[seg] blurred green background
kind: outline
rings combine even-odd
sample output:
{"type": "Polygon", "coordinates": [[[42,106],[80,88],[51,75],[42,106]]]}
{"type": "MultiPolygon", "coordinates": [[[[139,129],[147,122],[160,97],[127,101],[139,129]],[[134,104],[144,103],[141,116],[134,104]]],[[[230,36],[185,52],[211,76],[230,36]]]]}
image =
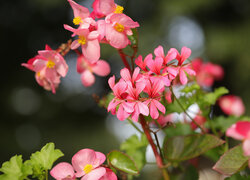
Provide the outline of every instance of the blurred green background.
{"type": "MultiPolygon", "coordinates": [[[[90,148],[107,153],[113,149],[119,149],[120,141],[126,138],[129,134],[129,126],[113,123],[119,121],[107,114],[105,109],[98,107],[93,99],[91,94],[103,95],[108,92],[107,78],[98,78],[94,87],[86,88],[81,85],[80,77],[75,71],[76,56],[71,52],[65,57],[70,67],[68,76],[64,79],[55,95],[44,90],[35,82],[34,74],[20,65],[37,54],[37,50],[43,50],[46,43],[54,49],[69,39],[71,34],[63,29],[63,24],[72,25],[72,10],[66,0],[1,0],[0,9],[1,63],[1,109],[0,142],[1,146],[0,163],[6,161],[15,154],[23,154],[24,159],[28,158],[31,153],[39,149],[48,142],[54,142],[66,155],[59,161],[69,161],[75,152],[83,148],[90,148]],[[119,136],[114,134],[124,132],[119,136]]],[[[185,45],[192,49],[192,57],[201,57],[208,61],[222,65],[226,71],[223,81],[217,82],[215,86],[225,85],[231,93],[241,96],[246,106],[246,114],[250,115],[250,21],[250,0],[244,0],[158,0],[122,0],[115,2],[125,7],[125,13],[140,23],[139,34],[139,54],[145,55],[152,52],[160,44],[165,47],[165,52],[171,47],[180,48],[185,45]]],[[[106,45],[102,45],[102,53],[101,58],[111,63],[112,73],[118,75],[122,65],[116,51],[106,45]]],[[[83,0],[77,2],[90,8],[92,0],[83,0]]],[[[147,179],[143,175],[140,179],[147,179]]]]}

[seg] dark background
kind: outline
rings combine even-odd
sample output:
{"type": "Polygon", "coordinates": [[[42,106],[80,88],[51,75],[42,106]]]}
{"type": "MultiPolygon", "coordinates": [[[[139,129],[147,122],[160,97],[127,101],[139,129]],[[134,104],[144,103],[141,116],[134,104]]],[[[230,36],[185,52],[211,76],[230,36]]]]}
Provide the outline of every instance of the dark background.
{"type": "MultiPolygon", "coordinates": [[[[90,148],[107,153],[113,149],[119,149],[119,140],[110,129],[118,127],[113,125],[111,121],[118,121],[107,114],[105,109],[98,107],[93,99],[92,94],[102,95],[108,92],[107,78],[97,78],[97,82],[92,88],[86,88],[81,85],[79,76],[75,71],[75,65],[76,55],[70,53],[65,57],[70,66],[69,75],[65,78],[57,91],[56,95],[46,91],[36,83],[33,72],[21,67],[21,63],[36,55],[37,50],[43,50],[46,43],[54,49],[69,39],[71,34],[63,29],[63,24],[72,25],[72,10],[66,0],[1,0],[0,5],[1,75],[2,82],[1,87],[0,143],[1,147],[0,154],[0,164],[16,154],[23,154],[23,158],[27,159],[31,153],[39,149],[48,142],[54,142],[66,155],[59,161],[69,161],[75,152],[83,148],[90,148]]],[[[188,0],[124,0],[119,3],[125,7],[125,13],[140,23],[139,34],[139,52],[143,55],[150,53],[160,44],[165,47],[165,53],[171,46],[179,49],[184,45],[192,48],[192,57],[201,57],[208,61],[219,64],[225,68],[225,75],[224,80],[216,83],[214,87],[222,85],[227,87],[231,93],[241,96],[246,106],[246,114],[250,116],[250,49],[250,0],[188,0]]],[[[102,53],[101,58],[106,60],[111,64],[112,70],[111,74],[118,74],[122,66],[116,51],[106,45],[102,45],[102,53]]],[[[90,7],[91,1],[82,1],[81,3],[90,7]]]]}

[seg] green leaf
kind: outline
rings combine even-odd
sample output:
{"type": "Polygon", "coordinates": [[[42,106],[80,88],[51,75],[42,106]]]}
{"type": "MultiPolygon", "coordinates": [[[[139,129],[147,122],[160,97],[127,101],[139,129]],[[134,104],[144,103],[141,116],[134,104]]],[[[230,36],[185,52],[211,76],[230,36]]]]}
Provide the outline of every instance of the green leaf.
{"type": "Polygon", "coordinates": [[[130,39],[131,45],[129,45],[133,47],[134,46],[138,46],[138,40],[137,29],[135,28],[132,29],[133,34],[129,36],[128,37],[129,41],[130,39]]]}
{"type": "Polygon", "coordinates": [[[124,151],[135,161],[136,165],[140,171],[140,169],[142,169],[146,162],[146,156],[145,156],[147,145],[148,147],[148,142],[146,136],[144,135],[141,136],[141,140],[137,135],[132,135],[131,137],[126,140],[126,141],[121,144],[120,149],[124,151]]]}
{"type": "Polygon", "coordinates": [[[139,173],[138,168],[136,166],[134,161],[126,154],[116,150],[112,151],[107,155],[107,160],[109,165],[116,169],[120,171],[122,171],[129,174],[135,175],[139,173]]]}
{"type": "Polygon", "coordinates": [[[98,105],[102,107],[107,108],[109,104],[114,97],[113,93],[111,91],[110,93],[103,97],[99,100],[98,105]]]}
{"type": "Polygon", "coordinates": [[[204,101],[209,104],[212,105],[214,105],[219,97],[223,95],[228,93],[229,92],[225,87],[221,87],[216,89],[214,90],[216,91],[209,93],[205,94],[204,97],[204,101]]]}
{"type": "Polygon", "coordinates": [[[183,135],[189,135],[194,133],[195,132],[191,129],[190,124],[184,123],[177,123],[175,124],[173,125],[175,126],[171,126],[165,129],[166,137],[170,138],[171,137],[183,135]]]}
{"type": "Polygon", "coordinates": [[[249,174],[245,174],[241,175],[242,174],[238,173],[233,175],[232,176],[225,179],[226,180],[249,180],[250,179],[250,175],[249,174]]]}
{"type": "Polygon", "coordinates": [[[198,176],[199,178],[197,170],[194,166],[191,165],[187,167],[184,174],[183,173],[183,178],[181,179],[190,180],[198,180],[198,176]]]}
{"type": "Polygon", "coordinates": [[[9,161],[3,163],[1,169],[0,167],[0,171],[4,173],[3,175],[0,175],[0,179],[4,179],[9,180],[7,179],[14,180],[16,179],[19,180],[27,178],[27,176],[32,174],[32,167],[24,165],[23,162],[22,155],[16,156],[18,155],[14,155],[9,161]]]}
{"type": "Polygon", "coordinates": [[[164,153],[166,158],[170,161],[182,161],[190,159],[198,156],[211,149],[224,143],[224,141],[220,139],[215,136],[207,134],[196,134],[192,135],[182,136],[177,136],[170,138],[167,139],[164,143],[164,153]]]}
{"type": "Polygon", "coordinates": [[[196,90],[199,90],[200,88],[200,86],[196,83],[193,84],[189,86],[186,86],[180,91],[186,93],[191,93],[196,90]]]}
{"type": "Polygon", "coordinates": [[[213,169],[223,174],[227,175],[231,175],[239,171],[243,167],[244,167],[248,160],[248,157],[244,156],[243,153],[242,146],[241,144],[237,146],[236,146],[233,148],[232,148],[223,155],[221,157],[218,162],[214,165],[213,169]]]}
{"type": "Polygon", "coordinates": [[[34,177],[36,177],[40,178],[44,176],[45,172],[46,171],[52,168],[53,163],[59,158],[63,156],[64,155],[59,149],[55,149],[55,147],[54,143],[47,143],[41,150],[36,152],[31,155],[30,160],[29,160],[24,163],[33,167],[34,177]]]}

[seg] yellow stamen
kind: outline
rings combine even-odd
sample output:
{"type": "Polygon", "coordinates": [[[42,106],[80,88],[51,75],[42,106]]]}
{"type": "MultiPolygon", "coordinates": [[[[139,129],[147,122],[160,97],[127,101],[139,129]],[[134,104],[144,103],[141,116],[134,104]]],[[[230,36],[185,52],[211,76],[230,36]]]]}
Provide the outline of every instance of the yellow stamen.
{"type": "Polygon", "coordinates": [[[39,78],[40,76],[40,72],[37,72],[36,74],[39,78]]]}
{"type": "Polygon", "coordinates": [[[88,165],[85,165],[84,169],[83,169],[86,174],[87,174],[93,170],[93,166],[90,164],[86,164],[88,165]]]}
{"type": "Polygon", "coordinates": [[[123,32],[124,30],[124,26],[122,24],[116,23],[114,27],[118,32],[123,32]]]}
{"type": "Polygon", "coordinates": [[[52,61],[50,60],[49,60],[46,65],[48,68],[54,68],[55,64],[56,63],[52,61]]]}
{"type": "Polygon", "coordinates": [[[83,36],[79,36],[78,43],[82,45],[86,44],[86,38],[83,36]]]}
{"type": "Polygon", "coordinates": [[[124,8],[121,6],[117,5],[115,11],[113,12],[119,14],[123,13],[124,8]]]}
{"type": "Polygon", "coordinates": [[[76,17],[73,19],[73,23],[76,25],[78,25],[83,22],[81,18],[80,17],[76,17]]]}

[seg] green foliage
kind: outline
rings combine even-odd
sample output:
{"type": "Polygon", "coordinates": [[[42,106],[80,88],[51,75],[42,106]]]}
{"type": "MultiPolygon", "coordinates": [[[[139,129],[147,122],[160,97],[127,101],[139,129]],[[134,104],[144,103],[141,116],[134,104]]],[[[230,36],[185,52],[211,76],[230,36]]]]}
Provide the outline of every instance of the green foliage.
{"type": "Polygon", "coordinates": [[[223,155],[221,157],[218,162],[214,165],[213,169],[223,174],[227,175],[231,175],[237,172],[243,168],[246,164],[249,158],[243,155],[242,145],[241,144],[237,146],[236,146],[233,148],[232,148],[223,155]]]}
{"type": "Polygon", "coordinates": [[[191,129],[190,124],[184,123],[177,123],[175,124],[173,125],[175,126],[171,126],[165,129],[166,137],[168,138],[176,136],[185,135],[193,134],[195,132],[191,129]]]}
{"type": "Polygon", "coordinates": [[[193,84],[189,86],[188,85],[184,87],[181,91],[181,92],[188,93],[192,93],[197,90],[200,90],[200,86],[196,83],[193,84]]]}
{"type": "Polygon", "coordinates": [[[139,170],[141,170],[144,166],[146,162],[146,156],[145,156],[147,145],[148,147],[148,142],[145,135],[142,135],[140,140],[137,135],[132,135],[131,137],[126,140],[126,141],[121,144],[120,149],[125,151],[135,162],[135,163],[139,170]]]}
{"type": "Polygon", "coordinates": [[[114,97],[113,93],[110,93],[100,99],[98,103],[98,105],[102,107],[107,108],[109,104],[114,97]]]}
{"type": "Polygon", "coordinates": [[[107,156],[107,160],[109,165],[114,168],[118,170],[129,174],[134,175],[138,174],[139,172],[138,168],[136,166],[135,162],[126,154],[122,152],[115,150],[113,151],[111,151],[107,156]]]}
{"type": "Polygon", "coordinates": [[[22,155],[16,155],[12,157],[11,158],[9,161],[3,163],[2,167],[0,169],[1,172],[5,174],[1,175],[0,176],[0,180],[21,180],[27,178],[27,176],[32,174],[32,167],[27,165],[28,164],[23,164],[23,162],[22,155]]]}
{"type": "Polygon", "coordinates": [[[248,174],[240,175],[242,174],[238,173],[236,174],[235,174],[225,179],[226,180],[250,180],[250,175],[248,174]]]}
{"type": "Polygon", "coordinates": [[[170,161],[178,161],[176,162],[187,160],[198,156],[211,149],[220,145],[224,143],[225,142],[215,136],[207,134],[195,134],[193,135],[181,136],[177,136],[169,138],[164,142],[164,154],[166,158],[170,161]]]}
{"type": "Polygon", "coordinates": [[[208,103],[206,104],[214,105],[216,103],[217,99],[223,95],[228,93],[229,92],[228,89],[227,89],[224,87],[218,87],[220,88],[216,88],[214,92],[209,93],[205,94],[204,98],[204,102],[208,103]]]}
{"type": "Polygon", "coordinates": [[[137,29],[135,28],[133,29],[131,29],[133,33],[132,35],[128,36],[129,41],[130,39],[131,45],[129,46],[133,47],[134,46],[138,46],[138,38],[137,29]]]}
{"type": "Polygon", "coordinates": [[[198,180],[199,175],[198,174],[197,169],[193,166],[191,165],[187,167],[185,173],[184,171],[183,178],[181,179],[190,180],[198,180]]]}
{"type": "Polygon", "coordinates": [[[60,150],[56,149],[54,143],[47,143],[41,150],[36,152],[31,155],[30,160],[28,160],[23,163],[22,156],[20,155],[18,156],[16,155],[11,158],[10,161],[4,162],[1,168],[0,167],[0,171],[4,173],[3,175],[0,175],[0,180],[19,180],[28,179],[29,174],[30,176],[31,174],[33,178],[44,179],[45,179],[47,175],[47,171],[51,169],[53,164],[59,157],[63,156],[63,154],[60,150]]]}

